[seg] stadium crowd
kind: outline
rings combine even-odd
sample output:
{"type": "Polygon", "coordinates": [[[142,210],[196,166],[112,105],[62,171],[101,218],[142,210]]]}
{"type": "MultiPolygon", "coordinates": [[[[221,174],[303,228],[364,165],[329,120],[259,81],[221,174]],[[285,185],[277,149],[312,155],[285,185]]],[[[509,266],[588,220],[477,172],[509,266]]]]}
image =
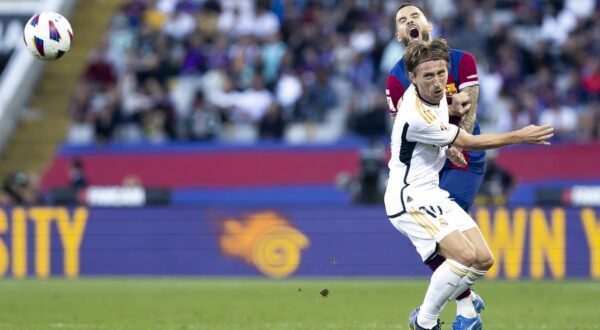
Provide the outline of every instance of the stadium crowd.
{"type": "MultiPolygon", "coordinates": [[[[249,141],[283,139],[288,142],[333,141],[351,135],[373,138],[389,136],[389,124],[384,88],[388,71],[403,54],[403,46],[395,39],[393,17],[402,0],[129,0],[113,18],[105,39],[91,57],[69,107],[72,120],[67,141],[75,144],[148,141],[152,142],[204,140],[249,141]]],[[[423,6],[434,24],[434,36],[445,37],[452,47],[471,51],[477,59],[481,91],[478,115],[483,132],[507,131],[530,123],[551,123],[560,139],[592,140],[600,138],[600,11],[597,0],[539,0],[527,2],[504,0],[430,0],[413,2],[423,6]]]]}

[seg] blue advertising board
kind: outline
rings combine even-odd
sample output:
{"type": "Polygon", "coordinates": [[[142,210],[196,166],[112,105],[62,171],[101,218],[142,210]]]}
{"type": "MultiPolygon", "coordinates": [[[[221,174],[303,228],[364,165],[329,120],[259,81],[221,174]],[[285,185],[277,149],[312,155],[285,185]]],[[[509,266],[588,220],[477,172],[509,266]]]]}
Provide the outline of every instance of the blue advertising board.
{"type": "MultiPolygon", "coordinates": [[[[176,276],[264,276],[275,278],[314,276],[392,276],[415,277],[429,275],[429,269],[423,265],[409,240],[394,229],[385,216],[384,207],[307,207],[294,206],[277,208],[193,207],[119,208],[86,208],[40,207],[0,209],[0,277],[101,276],[171,275],[176,276]]],[[[569,208],[478,208],[472,212],[495,256],[496,264],[488,273],[489,278],[560,278],[573,277],[600,279],[600,210],[569,208]]]]}

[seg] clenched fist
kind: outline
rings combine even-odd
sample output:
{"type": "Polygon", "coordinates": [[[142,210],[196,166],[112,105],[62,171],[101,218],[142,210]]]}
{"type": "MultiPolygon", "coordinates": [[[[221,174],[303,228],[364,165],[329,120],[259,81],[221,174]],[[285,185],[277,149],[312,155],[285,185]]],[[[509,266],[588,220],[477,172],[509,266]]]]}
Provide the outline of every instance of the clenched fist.
{"type": "Polygon", "coordinates": [[[454,116],[462,116],[466,113],[471,109],[471,105],[469,95],[464,92],[459,92],[451,96],[452,102],[449,106],[448,111],[449,109],[449,115],[454,116]]]}
{"type": "Polygon", "coordinates": [[[467,164],[461,149],[454,147],[449,147],[446,151],[446,157],[454,164],[460,167],[465,167],[467,164]]]}

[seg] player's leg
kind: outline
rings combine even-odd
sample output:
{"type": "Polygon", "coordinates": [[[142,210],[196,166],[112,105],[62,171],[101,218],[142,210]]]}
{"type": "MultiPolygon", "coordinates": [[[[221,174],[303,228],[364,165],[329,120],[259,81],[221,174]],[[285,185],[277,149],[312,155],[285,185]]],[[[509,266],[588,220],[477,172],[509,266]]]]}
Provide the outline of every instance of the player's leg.
{"type": "Polygon", "coordinates": [[[476,257],[475,248],[461,232],[476,226],[469,216],[455,203],[449,200],[441,200],[433,205],[428,202],[423,205],[416,205],[416,201],[407,213],[403,213],[389,219],[397,229],[408,237],[424,260],[437,253],[446,258],[445,262],[437,268],[433,275],[423,303],[419,311],[411,314],[410,320],[412,329],[431,329],[437,327],[439,314],[448,300],[456,291],[461,281],[469,272],[476,257]]]}
{"type": "MultiPolygon", "coordinates": [[[[474,261],[471,266],[469,274],[461,285],[465,290],[471,286],[478,280],[484,276],[486,272],[490,269],[494,262],[493,255],[478,227],[474,227],[461,232],[473,246],[475,250],[476,256],[474,261]]],[[[469,307],[468,313],[463,316],[469,317],[473,317],[477,314],[471,312],[469,307]]]]}
{"type": "Polygon", "coordinates": [[[436,324],[441,311],[447,302],[456,291],[463,278],[468,274],[470,267],[475,260],[475,247],[458,231],[453,231],[445,236],[439,243],[439,254],[447,259],[437,268],[433,274],[422,305],[421,306],[416,320],[418,325],[427,329],[433,328],[436,324]]]}
{"type": "MultiPolygon", "coordinates": [[[[483,173],[477,173],[466,171],[460,169],[444,168],[440,173],[440,187],[450,193],[450,196],[467,214],[471,208],[483,180],[483,173]]],[[[468,286],[465,291],[461,293],[456,297],[457,307],[457,315],[463,315],[467,317],[480,312],[483,308],[483,302],[479,296],[474,295],[468,286]]],[[[436,257],[427,265],[433,270],[444,261],[436,260],[442,257],[436,257]]]]}
{"type": "MultiPolygon", "coordinates": [[[[462,232],[473,245],[476,251],[476,257],[467,274],[460,282],[456,292],[456,295],[475,284],[478,280],[482,278],[493,264],[493,256],[478,228],[476,227],[462,232]]],[[[461,300],[457,300],[457,315],[453,325],[453,329],[482,329],[482,321],[476,310],[476,305],[479,305],[480,309],[484,309],[483,300],[478,297],[468,297],[461,300]]]]}
{"type": "Polygon", "coordinates": [[[490,249],[486,241],[478,227],[473,228],[469,229],[462,232],[463,234],[473,245],[476,251],[476,257],[472,267],[478,269],[485,271],[489,270],[494,264],[494,259],[493,254],[490,249]]]}
{"type": "MultiPolygon", "coordinates": [[[[451,297],[451,299],[459,295],[474,284],[485,275],[487,271],[493,264],[493,256],[483,236],[474,222],[466,212],[457,206],[450,208],[448,216],[457,221],[463,235],[473,246],[476,254],[475,259],[469,268],[466,276],[462,278],[455,292],[451,297]]],[[[482,326],[482,322],[474,307],[475,303],[470,296],[461,300],[457,300],[457,316],[452,329],[480,329],[482,326]]],[[[483,304],[482,300],[479,298],[479,303],[483,304]]]]}
{"type": "MultiPolygon", "coordinates": [[[[409,212],[390,218],[391,223],[402,233],[410,239],[423,260],[437,253],[441,253],[450,258],[443,263],[432,275],[430,286],[426,294],[424,302],[421,307],[423,312],[419,311],[412,313],[410,319],[411,329],[430,329],[436,327],[440,311],[463,277],[467,274],[469,267],[474,261],[476,256],[474,247],[468,241],[457,226],[440,216],[443,210],[441,205],[450,205],[440,201],[439,205],[429,206],[439,214],[432,214],[431,209],[426,211],[419,210],[419,206],[411,207],[409,212]]],[[[455,203],[451,203],[454,207],[458,208],[455,203]]]]}
{"type": "MultiPolygon", "coordinates": [[[[485,308],[485,304],[482,298],[476,293],[469,288],[464,291],[455,299],[457,303],[457,315],[462,315],[466,317],[472,317],[480,313],[485,308]]],[[[446,259],[437,253],[436,255],[425,262],[427,266],[429,266],[432,271],[435,271],[446,259]]]]}

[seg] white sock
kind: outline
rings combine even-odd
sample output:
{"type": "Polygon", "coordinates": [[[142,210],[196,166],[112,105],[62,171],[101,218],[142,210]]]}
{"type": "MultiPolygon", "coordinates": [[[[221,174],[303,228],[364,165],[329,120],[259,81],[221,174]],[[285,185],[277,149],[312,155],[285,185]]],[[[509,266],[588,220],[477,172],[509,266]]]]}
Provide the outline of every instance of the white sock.
{"type": "MultiPolygon", "coordinates": [[[[462,278],[455,292],[451,295],[450,299],[454,299],[467,289],[467,287],[471,287],[476,281],[485,276],[486,272],[470,267],[468,271],[467,275],[462,278]]],[[[469,296],[460,300],[456,300],[457,304],[457,315],[461,315],[468,318],[472,318],[478,316],[472,303],[472,298],[473,297],[469,296]]]]}
{"type": "Polygon", "coordinates": [[[473,318],[477,316],[477,314],[472,302],[472,297],[469,295],[468,297],[458,300],[456,300],[457,306],[456,315],[461,315],[467,318],[473,318]]]}
{"type": "Polygon", "coordinates": [[[462,278],[466,276],[470,268],[448,258],[433,274],[423,303],[421,306],[417,319],[417,323],[422,327],[427,328],[433,328],[436,324],[442,309],[445,305],[451,296],[456,290],[462,278]]]}

